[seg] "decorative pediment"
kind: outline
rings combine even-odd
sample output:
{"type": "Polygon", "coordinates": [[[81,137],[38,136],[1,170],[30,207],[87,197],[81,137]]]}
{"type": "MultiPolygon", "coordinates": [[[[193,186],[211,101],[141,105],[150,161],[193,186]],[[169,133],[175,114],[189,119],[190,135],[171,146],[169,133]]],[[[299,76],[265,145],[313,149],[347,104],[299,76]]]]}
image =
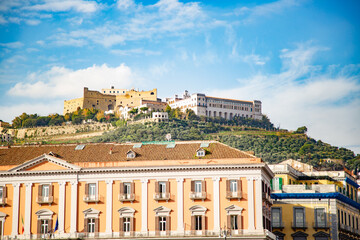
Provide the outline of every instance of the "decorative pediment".
{"type": "Polygon", "coordinates": [[[274,231],[273,233],[277,236],[282,237],[284,237],[286,234],[283,233],[278,231],[274,231]]]}
{"type": "Polygon", "coordinates": [[[66,161],[54,156],[54,153],[50,152],[51,155],[47,154],[44,154],[34,159],[28,161],[18,166],[8,170],[8,172],[13,172],[32,171],[51,171],[72,170],[78,170],[82,169],[78,166],[71,164],[66,161]]]}
{"type": "Polygon", "coordinates": [[[98,218],[100,213],[100,211],[92,208],[89,208],[83,211],[83,212],[85,216],[85,218],[98,218]]]}
{"type": "Polygon", "coordinates": [[[120,215],[120,217],[133,217],[134,213],[135,213],[135,209],[134,209],[130,207],[122,207],[124,208],[120,208],[118,211],[120,215]]]}
{"type": "Polygon", "coordinates": [[[312,235],[315,237],[325,237],[329,238],[331,236],[329,234],[322,231],[318,232],[312,235]]]}
{"type": "Polygon", "coordinates": [[[0,220],[4,219],[5,217],[6,219],[7,214],[2,212],[0,212],[0,220]]]}
{"type": "Polygon", "coordinates": [[[299,231],[297,232],[296,232],[290,235],[293,237],[306,237],[309,235],[303,232],[299,231]]]}
{"type": "Polygon", "coordinates": [[[54,213],[55,212],[50,211],[52,210],[46,209],[42,209],[40,210],[35,213],[38,217],[38,219],[51,219],[54,213]]]}
{"type": "Polygon", "coordinates": [[[236,205],[232,205],[224,209],[227,211],[227,215],[241,215],[241,213],[243,209],[243,208],[240,207],[236,205]]]}
{"type": "Polygon", "coordinates": [[[205,213],[207,210],[207,208],[199,205],[195,205],[189,208],[190,212],[191,210],[192,215],[205,215],[205,213]]]}
{"type": "Polygon", "coordinates": [[[154,209],[154,210],[156,214],[156,216],[169,216],[171,209],[168,208],[163,206],[161,206],[159,207],[154,209]]]}

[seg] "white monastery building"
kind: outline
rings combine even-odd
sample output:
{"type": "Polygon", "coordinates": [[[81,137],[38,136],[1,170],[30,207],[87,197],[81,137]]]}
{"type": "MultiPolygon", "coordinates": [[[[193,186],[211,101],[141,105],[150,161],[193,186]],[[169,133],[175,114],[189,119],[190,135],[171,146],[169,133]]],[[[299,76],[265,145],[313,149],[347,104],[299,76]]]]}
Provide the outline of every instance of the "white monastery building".
{"type": "Polygon", "coordinates": [[[215,117],[221,117],[227,119],[231,119],[236,116],[256,119],[261,121],[262,117],[261,106],[261,101],[257,100],[250,101],[230,99],[207,96],[201,93],[194,93],[190,95],[187,90],[185,91],[182,98],[179,98],[176,94],[174,98],[165,99],[171,108],[179,108],[185,112],[187,108],[194,111],[196,115],[200,116],[215,117]]]}

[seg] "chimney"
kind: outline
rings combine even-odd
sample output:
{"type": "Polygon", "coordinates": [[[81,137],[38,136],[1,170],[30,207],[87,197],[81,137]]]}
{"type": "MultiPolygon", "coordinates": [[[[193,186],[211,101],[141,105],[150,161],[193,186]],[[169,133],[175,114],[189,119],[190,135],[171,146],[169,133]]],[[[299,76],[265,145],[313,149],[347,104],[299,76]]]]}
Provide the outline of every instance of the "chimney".
{"type": "Polygon", "coordinates": [[[112,153],[112,149],[111,147],[109,154],[111,155],[112,153]]]}

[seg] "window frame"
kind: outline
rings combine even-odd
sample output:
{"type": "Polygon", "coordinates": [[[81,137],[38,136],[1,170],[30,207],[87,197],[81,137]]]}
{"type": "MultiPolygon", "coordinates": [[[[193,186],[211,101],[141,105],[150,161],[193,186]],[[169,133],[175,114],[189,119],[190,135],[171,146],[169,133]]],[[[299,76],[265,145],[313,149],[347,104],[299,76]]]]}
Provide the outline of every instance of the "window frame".
{"type": "Polygon", "coordinates": [[[272,227],[277,228],[282,226],[282,208],[280,207],[272,207],[271,210],[271,219],[272,227]],[[279,223],[276,227],[274,224],[275,222],[273,216],[274,218],[274,210],[279,210],[279,223]]]}
{"type": "Polygon", "coordinates": [[[299,227],[300,228],[305,227],[306,218],[305,213],[305,208],[303,207],[294,207],[293,210],[293,215],[294,225],[295,227],[299,227]],[[302,217],[303,219],[301,225],[303,226],[300,226],[300,222],[297,220],[296,213],[297,210],[301,210],[302,212],[302,217]]]}

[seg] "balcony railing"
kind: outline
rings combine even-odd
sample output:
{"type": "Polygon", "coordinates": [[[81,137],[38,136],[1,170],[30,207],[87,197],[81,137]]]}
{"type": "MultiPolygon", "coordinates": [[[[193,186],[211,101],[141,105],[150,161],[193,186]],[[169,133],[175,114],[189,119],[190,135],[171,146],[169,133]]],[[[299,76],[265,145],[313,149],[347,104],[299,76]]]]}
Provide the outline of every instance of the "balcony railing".
{"type": "Polygon", "coordinates": [[[88,203],[95,202],[99,202],[100,200],[99,196],[97,195],[85,195],[83,199],[85,203],[86,202],[88,203]]]}
{"type": "Polygon", "coordinates": [[[53,196],[38,196],[37,199],[37,203],[40,204],[51,204],[53,201],[53,196]]]}
{"type": "Polygon", "coordinates": [[[242,198],[242,192],[236,191],[237,192],[228,191],[226,194],[226,198],[229,199],[238,199],[242,198]]]}
{"type": "Polygon", "coordinates": [[[131,193],[132,194],[119,194],[119,201],[123,202],[130,201],[134,201],[135,199],[135,194],[131,193]]]}
{"type": "Polygon", "coordinates": [[[170,198],[170,193],[154,193],[154,200],[158,200],[156,201],[163,200],[169,200],[170,198]]]}
{"type": "Polygon", "coordinates": [[[206,192],[190,192],[190,199],[194,200],[199,199],[206,199],[206,192]]]}
{"type": "Polygon", "coordinates": [[[292,228],[295,229],[305,229],[309,228],[307,226],[307,222],[292,222],[292,228]]]}
{"type": "Polygon", "coordinates": [[[321,229],[329,229],[330,227],[328,222],[314,222],[313,224],[313,228],[316,230],[321,229]]]}
{"type": "Polygon", "coordinates": [[[276,228],[283,229],[284,227],[284,223],[282,222],[272,222],[272,228],[276,228]]]}
{"type": "Polygon", "coordinates": [[[6,198],[2,197],[4,198],[0,198],[0,205],[6,205],[7,201],[6,203],[6,198]]]}

